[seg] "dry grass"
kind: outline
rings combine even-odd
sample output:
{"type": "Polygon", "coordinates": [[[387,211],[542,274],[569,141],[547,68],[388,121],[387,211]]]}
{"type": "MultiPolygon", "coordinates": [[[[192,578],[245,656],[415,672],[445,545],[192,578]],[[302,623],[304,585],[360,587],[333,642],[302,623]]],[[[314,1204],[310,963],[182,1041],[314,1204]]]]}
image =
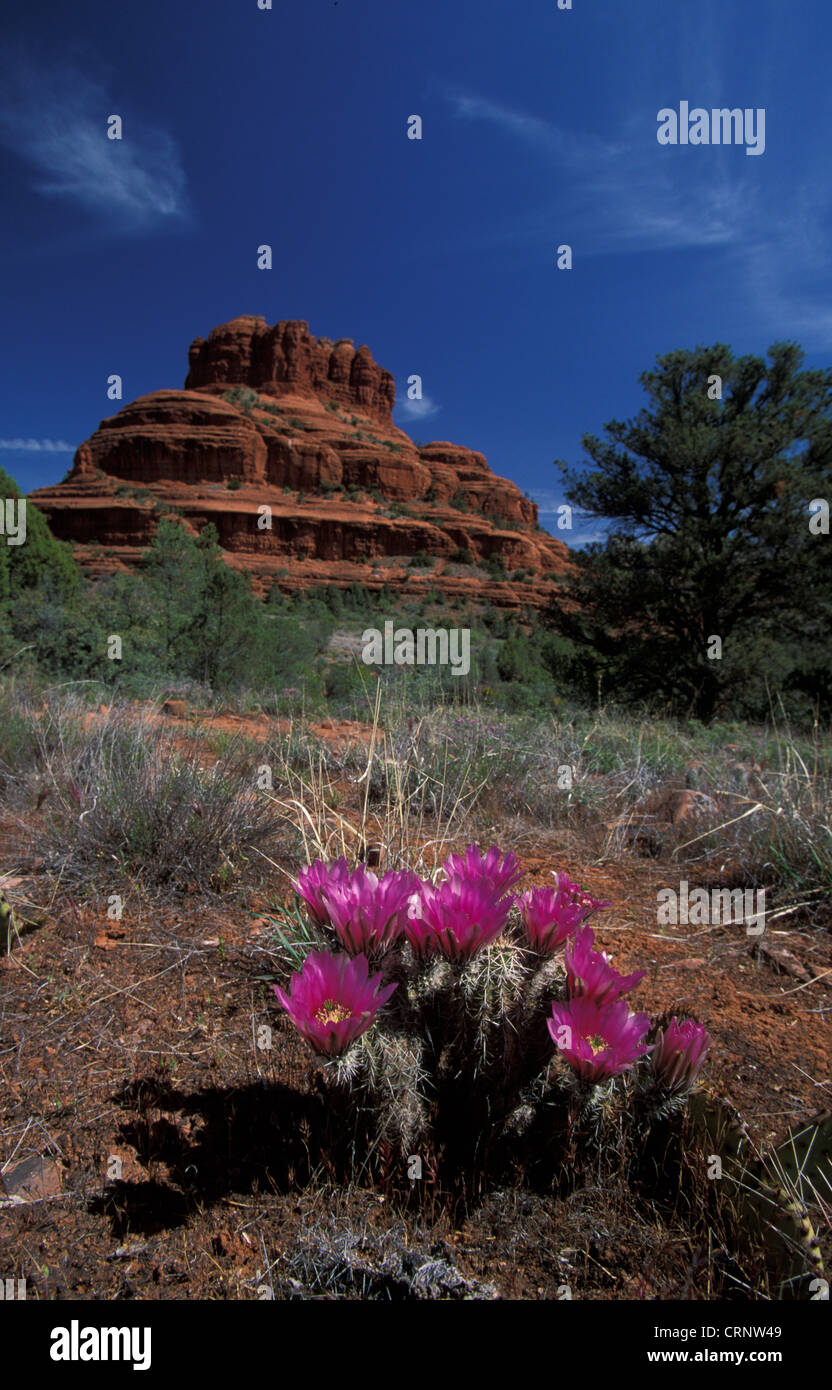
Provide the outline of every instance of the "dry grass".
{"type": "Polygon", "coordinates": [[[287,788],[286,794],[269,796],[280,815],[297,828],[306,862],[344,857],[351,861],[384,862],[387,868],[408,867],[427,876],[444,856],[449,843],[469,825],[483,786],[467,774],[453,783],[427,762],[421,743],[421,722],[402,738],[381,725],[381,690],[378,686],[372,717],[370,740],[366,753],[355,750],[339,761],[323,748],[307,748],[305,768],[279,750],[278,780],[287,788]],[[344,776],[350,780],[349,808],[342,810],[344,776]]]}
{"type": "MultiPolygon", "coordinates": [[[[250,755],[238,743],[230,742],[215,760],[206,760],[199,748],[153,720],[152,711],[137,712],[124,706],[94,719],[71,698],[28,716],[33,759],[22,787],[41,812],[29,842],[50,874],[70,885],[95,885],[100,891],[114,878],[177,889],[200,883],[219,891],[236,881],[256,848],[275,839],[277,819],[257,788],[250,755]]],[[[30,819],[24,812],[17,814],[22,836],[30,819]]]]}

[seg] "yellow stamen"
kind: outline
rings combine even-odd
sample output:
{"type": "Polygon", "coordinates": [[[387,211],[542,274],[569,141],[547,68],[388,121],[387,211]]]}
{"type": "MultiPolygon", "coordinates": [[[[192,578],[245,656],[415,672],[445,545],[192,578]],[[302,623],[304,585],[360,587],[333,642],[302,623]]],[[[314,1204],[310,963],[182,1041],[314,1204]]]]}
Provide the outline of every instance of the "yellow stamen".
{"type": "Polygon", "coordinates": [[[323,1025],[344,1021],[352,1016],[351,1011],[334,999],[327,999],[315,1015],[316,1021],[323,1025]]]}

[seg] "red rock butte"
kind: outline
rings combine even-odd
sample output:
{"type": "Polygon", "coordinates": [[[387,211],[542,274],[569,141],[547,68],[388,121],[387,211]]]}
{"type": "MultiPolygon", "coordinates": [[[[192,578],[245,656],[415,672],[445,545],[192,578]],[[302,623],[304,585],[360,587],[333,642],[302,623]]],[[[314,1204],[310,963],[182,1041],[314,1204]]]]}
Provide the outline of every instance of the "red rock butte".
{"type": "Polygon", "coordinates": [[[396,383],[365,346],[312,336],[305,321],[282,321],[270,328],[263,318],[243,315],[191,343],[185,390],[159,390],[134,400],[108,419],[79,447],[65,481],[33,492],[29,498],[46,516],[54,535],[73,543],[78,561],[93,576],[138,565],[162,515],[178,517],[194,534],[212,521],[229,564],[250,574],[257,593],[265,594],[275,579],[285,591],[325,584],[403,587],[414,593],[432,590],[516,609],[544,605],[569,563],[568,547],[538,527],[537,508],[513,483],[492,473],[482,454],[444,441],[419,446],[392,422],[396,383]]]}

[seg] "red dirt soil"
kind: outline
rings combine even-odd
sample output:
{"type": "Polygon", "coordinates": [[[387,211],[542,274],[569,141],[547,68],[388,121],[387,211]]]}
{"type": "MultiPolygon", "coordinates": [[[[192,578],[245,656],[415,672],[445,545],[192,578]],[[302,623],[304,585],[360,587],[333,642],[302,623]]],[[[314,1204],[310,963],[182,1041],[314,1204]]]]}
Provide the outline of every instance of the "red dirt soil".
{"type": "MultiPolygon", "coordinates": [[[[49,907],[50,888],[17,847],[7,863],[23,864],[8,893],[43,906],[42,924],[22,937],[0,963],[2,1138],[0,1157],[8,1189],[22,1160],[38,1167],[23,1201],[2,1211],[0,1269],[28,1278],[31,1298],[256,1298],[266,1266],[278,1272],[298,1236],[335,1212],[381,1231],[395,1219],[390,1198],[375,1189],[352,1191],[306,1183],[301,1133],[296,1166],[268,1179],[269,1145],[284,1140],[293,1094],[313,1092],[316,1065],[275,1003],[268,982],[269,902],[289,897],[284,874],[224,901],[204,896],[198,884],[176,904],[133,899],[121,921],[59,889],[49,907]],[[274,1031],[271,1051],[257,1048],[257,1029],[266,1023],[274,1031]]],[[[520,888],[549,882],[552,869],[564,870],[613,906],[595,916],[596,941],[621,971],[648,970],[630,1002],[655,1016],[664,1010],[694,1014],[714,1035],[705,1084],[739,1110],[759,1139],[771,1139],[830,1104],[828,1012],[832,1006],[832,951],[828,932],[796,915],[779,918],[765,936],[782,961],[761,953],[741,926],[659,928],[656,921],[657,891],[685,876],[678,866],[652,861],[591,861],[571,853],[555,832],[531,833],[515,845],[528,873],[520,888]]],[[[684,1271],[695,1257],[679,1233],[667,1232],[646,1252],[636,1225],[560,1202],[541,1203],[518,1190],[507,1209],[490,1198],[460,1220],[439,1205],[431,1214],[433,1236],[470,1277],[490,1280],[504,1298],[555,1298],[567,1271],[576,1298],[681,1297],[684,1271]]],[[[260,739],[280,726],[264,717],[225,717],[201,720],[201,733],[236,732],[260,739]]],[[[330,744],[369,740],[369,726],[327,721],[318,731],[330,744]]],[[[159,715],[174,730],[183,720],[159,715]]]]}

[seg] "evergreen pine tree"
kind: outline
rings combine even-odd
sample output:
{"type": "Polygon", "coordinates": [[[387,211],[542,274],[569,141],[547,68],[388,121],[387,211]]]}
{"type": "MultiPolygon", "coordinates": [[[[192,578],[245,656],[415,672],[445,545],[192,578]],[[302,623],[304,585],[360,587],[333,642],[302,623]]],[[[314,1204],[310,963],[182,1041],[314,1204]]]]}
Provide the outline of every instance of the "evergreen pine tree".
{"type": "Polygon", "coordinates": [[[752,355],[736,359],[726,345],[670,353],[640,377],[651,403],[629,422],[612,421],[605,426],[606,440],[584,434],[582,445],[597,468],[587,474],[573,472],[559,459],[570,502],[593,516],[611,519],[615,526],[606,541],[576,554],[577,573],[563,583],[554,612],[556,626],[574,642],[575,664],[590,681],[604,679],[607,694],[662,701],[706,719],[729,704],[741,712],[765,712],[766,683],[814,696],[829,688],[828,620],[832,601],[832,570],[823,537],[809,534],[809,501],[832,494],[832,370],[800,370],[804,355],[796,344],[782,343],[769,348],[768,361],[752,355]],[[722,660],[708,658],[710,638],[721,638],[722,660]]]}

